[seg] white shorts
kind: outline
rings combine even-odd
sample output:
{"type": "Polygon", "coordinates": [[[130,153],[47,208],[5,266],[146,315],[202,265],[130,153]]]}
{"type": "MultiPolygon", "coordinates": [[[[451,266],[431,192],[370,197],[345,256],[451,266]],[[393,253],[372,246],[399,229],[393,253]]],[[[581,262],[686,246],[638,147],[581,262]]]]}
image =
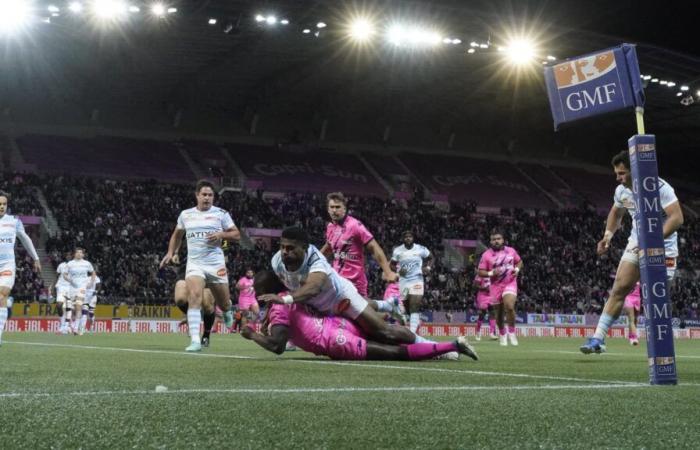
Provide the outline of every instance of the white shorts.
{"type": "Polygon", "coordinates": [[[95,308],[97,303],[97,299],[96,295],[92,295],[89,299],[88,304],[91,309],[93,309],[95,308]]]}
{"type": "Polygon", "coordinates": [[[87,289],[86,286],[82,286],[84,287],[71,287],[69,295],[70,295],[70,298],[74,300],[79,297],[83,299],[84,300],[85,298],[87,289]]]}
{"type": "Polygon", "coordinates": [[[424,296],[424,282],[419,280],[409,282],[400,282],[400,295],[401,299],[406,299],[408,295],[424,296]]]}
{"type": "Polygon", "coordinates": [[[0,287],[6,287],[12,289],[14,285],[15,280],[16,268],[14,264],[9,264],[11,265],[0,266],[0,287]]]}
{"type": "Polygon", "coordinates": [[[206,284],[229,284],[227,269],[224,263],[214,265],[201,265],[187,262],[185,278],[193,277],[199,277],[204,279],[206,284]]]}
{"type": "Polygon", "coordinates": [[[339,296],[335,296],[335,290],[331,292],[327,291],[315,298],[310,300],[308,303],[319,311],[331,315],[341,315],[352,320],[356,319],[368,306],[367,300],[359,294],[356,287],[349,281],[341,277],[337,277],[340,279],[339,296]]]}
{"type": "MultiPolygon", "coordinates": [[[[620,262],[624,261],[639,266],[639,250],[638,243],[633,240],[629,240],[627,245],[622,255],[620,262]]],[[[665,261],[667,273],[667,278],[670,282],[675,276],[677,265],[677,257],[666,257],[665,261]]]]}
{"type": "Polygon", "coordinates": [[[64,303],[70,299],[71,292],[71,288],[69,287],[65,287],[57,286],[56,289],[56,302],[59,303],[64,303]]]}

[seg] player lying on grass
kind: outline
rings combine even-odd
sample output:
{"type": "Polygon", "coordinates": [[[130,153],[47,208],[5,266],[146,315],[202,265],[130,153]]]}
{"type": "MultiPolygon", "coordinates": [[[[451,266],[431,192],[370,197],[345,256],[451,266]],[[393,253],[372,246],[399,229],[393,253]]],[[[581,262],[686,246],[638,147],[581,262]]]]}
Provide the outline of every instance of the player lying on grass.
{"type": "MultiPolygon", "coordinates": [[[[336,360],[422,360],[429,359],[453,352],[458,352],[478,361],[478,356],[465,337],[449,342],[427,342],[402,345],[384,343],[368,340],[368,336],[350,319],[338,316],[323,316],[311,307],[301,303],[295,303],[288,305],[271,303],[262,326],[263,334],[255,332],[251,327],[244,327],[241,333],[244,338],[252,340],[267,350],[279,354],[283,353],[288,340],[293,341],[299,348],[317,355],[324,355],[336,360]]],[[[286,288],[275,274],[269,271],[261,271],[255,275],[254,284],[255,291],[258,296],[274,293],[278,294],[284,292],[286,288]]]]}

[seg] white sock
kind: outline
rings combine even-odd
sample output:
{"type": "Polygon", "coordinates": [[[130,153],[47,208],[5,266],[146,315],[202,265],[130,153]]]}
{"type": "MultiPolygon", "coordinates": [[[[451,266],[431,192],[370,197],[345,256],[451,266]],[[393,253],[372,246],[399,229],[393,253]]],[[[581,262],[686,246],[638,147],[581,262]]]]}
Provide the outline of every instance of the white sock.
{"type": "Polygon", "coordinates": [[[596,330],[594,334],[594,338],[604,340],[607,335],[609,329],[616,319],[612,316],[606,313],[602,313],[599,320],[596,330]]]}
{"type": "Polygon", "coordinates": [[[418,344],[419,343],[436,343],[436,342],[425,338],[416,334],[415,335],[415,339],[414,343],[418,344]]]}
{"type": "Polygon", "coordinates": [[[414,334],[417,333],[418,325],[419,327],[420,318],[420,314],[418,313],[411,313],[410,316],[410,329],[414,334]]]}
{"type": "Polygon", "coordinates": [[[65,316],[64,320],[67,326],[68,327],[69,327],[72,321],[72,310],[67,310],[65,314],[65,316]]]}
{"type": "Polygon", "coordinates": [[[0,307],[0,341],[2,337],[2,333],[4,329],[5,324],[7,320],[8,315],[8,311],[6,307],[0,307]]]}
{"type": "Polygon", "coordinates": [[[200,339],[199,332],[200,334],[201,316],[201,308],[192,308],[190,307],[187,312],[187,320],[189,332],[191,339],[191,343],[199,343],[200,339]]]}
{"type": "Polygon", "coordinates": [[[85,331],[87,319],[87,313],[83,313],[80,320],[80,331],[83,332],[85,331]]]}
{"type": "Polygon", "coordinates": [[[377,300],[376,302],[378,309],[379,312],[384,312],[391,313],[393,310],[393,303],[389,302],[390,301],[377,300]]]}
{"type": "Polygon", "coordinates": [[[66,320],[65,316],[66,314],[65,310],[62,315],[60,317],[60,329],[61,331],[65,329],[66,320]]]}

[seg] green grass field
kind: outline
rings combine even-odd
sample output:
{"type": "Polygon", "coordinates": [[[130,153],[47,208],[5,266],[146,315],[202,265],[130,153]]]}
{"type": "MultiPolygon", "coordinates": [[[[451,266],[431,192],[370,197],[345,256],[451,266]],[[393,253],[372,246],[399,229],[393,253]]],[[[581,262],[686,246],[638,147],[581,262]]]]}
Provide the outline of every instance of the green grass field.
{"type": "Polygon", "coordinates": [[[197,356],[181,352],[189,340],[183,335],[87,335],[79,337],[6,332],[0,352],[0,448],[273,448],[652,448],[699,448],[700,436],[700,343],[689,341],[677,341],[678,368],[681,385],[673,387],[648,387],[645,348],[632,348],[624,340],[609,340],[609,354],[584,356],[578,353],[579,339],[522,339],[519,348],[502,348],[490,340],[476,343],[482,361],[374,362],[335,362],[298,351],[278,357],[237,336],[213,336],[212,347],[197,356]],[[168,386],[167,393],[155,393],[156,385],[168,386]]]}

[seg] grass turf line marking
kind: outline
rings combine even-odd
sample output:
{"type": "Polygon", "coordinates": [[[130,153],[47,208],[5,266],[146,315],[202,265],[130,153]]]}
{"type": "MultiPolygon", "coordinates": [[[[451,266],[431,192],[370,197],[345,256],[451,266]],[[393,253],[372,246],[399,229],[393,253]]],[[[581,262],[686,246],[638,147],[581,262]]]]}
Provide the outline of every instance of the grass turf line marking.
{"type": "Polygon", "coordinates": [[[159,392],[152,390],[118,391],[39,392],[11,393],[13,392],[0,393],[0,398],[50,397],[67,396],[103,396],[132,395],[195,394],[293,394],[320,393],[353,393],[438,392],[509,390],[518,391],[541,390],[575,390],[606,389],[651,388],[649,384],[635,383],[637,384],[603,384],[581,385],[526,385],[504,386],[438,386],[360,387],[330,388],[290,388],[284,389],[274,388],[270,389],[264,388],[196,389],[176,389],[159,392]]]}
{"type": "Polygon", "coordinates": [[[33,346],[41,346],[58,347],[84,349],[118,351],[138,353],[145,353],[168,354],[193,356],[206,357],[215,357],[233,359],[258,359],[256,357],[203,353],[189,353],[182,351],[154,350],[113,347],[94,346],[73,344],[66,344],[44,343],[34,342],[12,341],[5,341],[8,343],[33,346]]]}
{"type": "MultiPolygon", "coordinates": [[[[541,353],[571,354],[574,355],[581,355],[584,353],[574,351],[554,350],[531,350],[532,352],[541,353]]],[[[637,354],[625,353],[605,352],[598,355],[599,356],[616,356],[635,357],[639,358],[641,356],[637,354]]],[[[700,359],[700,356],[694,355],[675,355],[676,358],[700,359]]],[[[647,357],[646,353],[642,354],[645,358],[647,357]]]]}
{"type": "MultiPolygon", "coordinates": [[[[303,360],[285,357],[284,361],[299,363],[333,365],[343,365],[359,367],[398,370],[406,370],[461,374],[496,376],[511,378],[518,378],[591,383],[601,383],[619,385],[637,385],[637,382],[622,381],[553,376],[503,372],[484,371],[464,369],[453,369],[418,366],[413,367],[387,364],[343,362],[328,360],[303,360]]],[[[62,344],[18,341],[5,341],[8,343],[35,346],[45,346],[97,350],[121,351],[139,353],[154,353],[203,357],[227,358],[233,359],[263,360],[255,357],[206,353],[187,353],[183,351],[151,350],[114,347],[93,346],[73,344],[62,344]]]]}

